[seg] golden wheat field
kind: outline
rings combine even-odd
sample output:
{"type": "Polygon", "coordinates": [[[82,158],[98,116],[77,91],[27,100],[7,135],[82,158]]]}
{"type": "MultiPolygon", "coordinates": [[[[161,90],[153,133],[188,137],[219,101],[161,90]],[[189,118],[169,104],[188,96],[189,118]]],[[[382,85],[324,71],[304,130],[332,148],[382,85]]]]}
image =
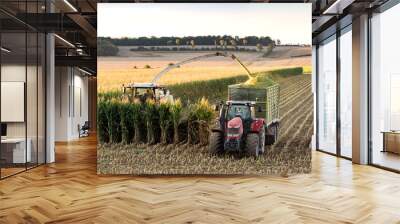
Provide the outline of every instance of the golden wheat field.
{"type": "MultiPolygon", "coordinates": [[[[155,75],[171,63],[176,63],[183,60],[212,52],[141,52],[129,51],[128,47],[120,47],[120,54],[123,57],[98,57],[98,87],[100,92],[121,88],[122,84],[132,82],[150,82],[155,75]],[[148,65],[152,68],[143,68],[148,65]]],[[[220,57],[215,57],[187,64],[182,66],[167,73],[160,81],[161,84],[173,84],[198,80],[207,80],[228,77],[245,74],[245,71],[234,61],[228,58],[220,57]]],[[[310,47],[278,47],[267,57],[262,57],[262,53],[258,52],[240,52],[234,53],[248,68],[252,72],[258,72],[272,70],[280,68],[301,66],[310,67],[311,61],[309,55],[311,51],[310,47]]]]}

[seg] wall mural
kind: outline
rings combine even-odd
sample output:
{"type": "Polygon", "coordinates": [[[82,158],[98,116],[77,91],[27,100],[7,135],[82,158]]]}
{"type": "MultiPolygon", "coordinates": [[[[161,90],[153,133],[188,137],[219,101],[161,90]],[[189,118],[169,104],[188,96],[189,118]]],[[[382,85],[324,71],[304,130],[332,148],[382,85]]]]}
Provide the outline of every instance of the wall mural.
{"type": "Polygon", "coordinates": [[[311,88],[311,4],[117,4],[106,3],[98,5],[98,134],[98,174],[166,175],[177,174],[214,174],[291,175],[311,172],[311,140],[313,133],[313,94],[311,88]],[[118,27],[129,27],[122,30],[118,27]]]}

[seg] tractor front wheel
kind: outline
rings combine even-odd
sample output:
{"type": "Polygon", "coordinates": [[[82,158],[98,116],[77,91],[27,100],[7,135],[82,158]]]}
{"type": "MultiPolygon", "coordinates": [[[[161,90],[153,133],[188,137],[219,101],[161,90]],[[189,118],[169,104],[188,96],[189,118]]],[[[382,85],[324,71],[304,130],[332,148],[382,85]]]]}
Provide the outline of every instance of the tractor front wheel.
{"type": "Polygon", "coordinates": [[[255,133],[251,133],[247,135],[246,142],[246,152],[251,156],[257,157],[259,154],[260,153],[259,134],[255,133]]]}
{"type": "Polygon", "coordinates": [[[214,154],[218,154],[223,152],[224,150],[224,142],[223,135],[221,132],[217,131],[212,131],[211,134],[210,138],[209,149],[210,153],[214,154]]]}

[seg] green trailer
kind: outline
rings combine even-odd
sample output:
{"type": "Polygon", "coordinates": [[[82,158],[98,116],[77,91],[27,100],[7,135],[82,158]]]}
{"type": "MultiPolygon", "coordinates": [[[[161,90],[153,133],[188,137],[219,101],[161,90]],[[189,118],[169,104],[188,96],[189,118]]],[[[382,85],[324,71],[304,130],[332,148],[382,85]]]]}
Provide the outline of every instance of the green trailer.
{"type": "Polygon", "coordinates": [[[255,102],[257,110],[255,112],[256,118],[264,118],[266,125],[269,126],[273,124],[278,124],[280,120],[279,109],[279,105],[280,89],[279,84],[273,83],[268,84],[270,85],[262,85],[258,84],[256,85],[244,84],[240,84],[230,85],[228,88],[228,100],[233,101],[246,101],[255,102]]]}

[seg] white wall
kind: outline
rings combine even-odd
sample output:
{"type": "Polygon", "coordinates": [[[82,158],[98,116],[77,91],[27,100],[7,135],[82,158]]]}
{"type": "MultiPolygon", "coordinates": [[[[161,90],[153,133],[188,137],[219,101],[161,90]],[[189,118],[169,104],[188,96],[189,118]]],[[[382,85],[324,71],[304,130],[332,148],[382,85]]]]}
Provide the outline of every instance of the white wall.
{"type": "MultiPolygon", "coordinates": [[[[25,82],[26,69],[28,69],[28,73],[34,68],[30,66],[26,67],[24,63],[24,65],[12,64],[6,64],[1,66],[1,81],[12,81],[25,82]]],[[[7,122],[7,136],[10,137],[25,137],[25,126],[26,126],[25,122],[7,122]]],[[[8,108],[2,108],[2,110],[6,110],[8,108]]]]}
{"type": "Polygon", "coordinates": [[[56,75],[55,108],[55,126],[56,130],[55,137],[55,141],[67,141],[79,138],[78,125],[83,125],[88,119],[88,78],[82,75],[85,75],[75,68],[69,67],[56,67],[56,75]]]}
{"type": "Polygon", "coordinates": [[[55,70],[55,141],[64,141],[68,140],[69,124],[68,126],[69,109],[69,105],[68,101],[70,100],[68,95],[70,82],[69,68],[65,67],[56,67],[55,70]]]}

